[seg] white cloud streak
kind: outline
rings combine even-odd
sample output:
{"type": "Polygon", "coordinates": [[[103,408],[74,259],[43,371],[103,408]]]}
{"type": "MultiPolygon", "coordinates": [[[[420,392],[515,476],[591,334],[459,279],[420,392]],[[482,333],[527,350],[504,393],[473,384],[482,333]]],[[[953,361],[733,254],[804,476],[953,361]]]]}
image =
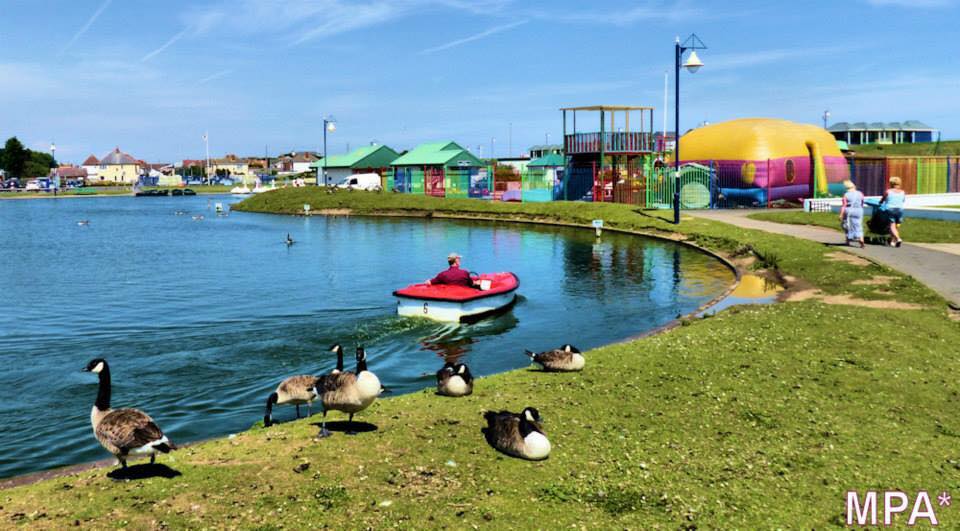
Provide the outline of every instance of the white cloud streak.
{"type": "Polygon", "coordinates": [[[228,69],[227,70],[223,70],[210,75],[198,81],[197,85],[203,85],[230,74],[233,71],[228,69]]]}
{"type": "Polygon", "coordinates": [[[527,23],[527,21],[520,21],[490,28],[484,31],[467,37],[451,41],[444,44],[422,50],[418,53],[423,54],[429,54],[445,50],[488,37],[514,28],[527,23]]]}
{"type": "Polygon", "coordinates": [[[151,59],[161,53],[181,39],[184,35],[185,36],[189,28],[185,28],[173,36],[161,46],[150,52],[141,58],[140,62],[145,62],[151,59]]]}
{"type": "Polygon", "coordinates": [[[868,4],[878,7],[891,7],[914,8],[943,8],[952,7],[956,4],[955,0],[866,0],[868,4]]]}
{"type": "Polygon", "coordinates": [[[89,18],[85,24],[80,28],[60,51],[57,55],[62,55],[67,51],[86,33],[99,17],[109,6],[112,0],[105,0],[89,18]]]}

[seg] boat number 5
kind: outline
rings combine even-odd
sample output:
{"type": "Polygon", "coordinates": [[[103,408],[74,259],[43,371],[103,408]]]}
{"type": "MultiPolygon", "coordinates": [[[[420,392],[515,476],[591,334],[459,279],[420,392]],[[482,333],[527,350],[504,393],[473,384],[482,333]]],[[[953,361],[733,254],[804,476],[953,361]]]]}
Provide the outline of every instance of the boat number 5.
{"type": "Polygon", "coordinates": [[[423,313],[426,314],[428,313],[428,303],[425,302],[423,305],[423,313]]]}

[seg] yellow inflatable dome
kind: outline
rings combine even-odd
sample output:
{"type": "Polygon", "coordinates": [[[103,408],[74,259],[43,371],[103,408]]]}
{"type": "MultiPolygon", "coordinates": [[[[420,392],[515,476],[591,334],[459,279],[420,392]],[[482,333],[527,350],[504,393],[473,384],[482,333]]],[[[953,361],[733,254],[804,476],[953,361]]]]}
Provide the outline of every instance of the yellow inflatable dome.
{"type": "Polygon", "coordinates": [[[727,187],[746,189],[761,189],[772,197],[794,199],[826,195],[841,188],[840,183],[849,176],[849,168],[833,136],[822,127],[779,119],[761,118],[745,118],[709,125],[688,132],[680,138],[680,157],[683,162],[699,162],[725,168],[737,168],[738,182],[722,184],[727,187]]]}

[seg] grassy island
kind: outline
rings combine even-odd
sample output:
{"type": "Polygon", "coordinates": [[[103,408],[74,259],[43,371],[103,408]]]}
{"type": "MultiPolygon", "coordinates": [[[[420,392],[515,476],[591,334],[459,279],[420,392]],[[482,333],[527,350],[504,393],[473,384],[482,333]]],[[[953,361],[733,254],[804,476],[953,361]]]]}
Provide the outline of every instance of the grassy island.
{"type": "MultiPolygon", "coordinates": [[[[957,408],[960,324],[951,319],[943,299],[913,279],[857,257],[805,241],[687,217],[677,228],[661,213],[640,211],[625,205],[569,203],[511,204],[300,188],[270,192],[245,200],[239,210],[298,215],[308,203],[313,213],[455,217],[582,225],[603,218],[606,227],[685,240],[723,255],[742,268],[784,283],[783,304],[733,307],[708,318],[683,320],[682,325],[654,336],[589,351],[583,373],[547,374],[522,369],[477,380],[475,395],[460,399],[441,398],[428,391],[380,400],[357,418],[375,425],[377,430],[316,441],[318,416],[194,445],[158,459],[181,475],[112,482],[101,468],[64,475],[0,492],[0,523],[20,527],[243,528],[542,528],[819,528],[843,526],[847,490],[885,489],[951,491],[960,479],[960,412],[957,408]],[[539,408],[554,449],[548,460],[534,463],[504,457],[487,446],[480,433],[484,409],[520,409],[530,404],[539,408]]],[[[940,525],[956,526],[960,516],[944,509],[940,525]]]]}

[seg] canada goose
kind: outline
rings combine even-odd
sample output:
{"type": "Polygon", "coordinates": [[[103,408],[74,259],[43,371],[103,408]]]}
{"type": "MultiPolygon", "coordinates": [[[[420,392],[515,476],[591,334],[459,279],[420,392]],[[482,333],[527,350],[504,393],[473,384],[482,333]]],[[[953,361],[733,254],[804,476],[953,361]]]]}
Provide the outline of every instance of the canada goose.
{"type": "Polygon", "coordinates": [[[78,227],[79,226],[88,226],[90,222],[89,220],[81,220],[77,222],[78,227]]]}
{"type": "MultiPolygon", "coordinates": [[[[357,366],[356,373],[348,372],[337,372],[319,377],[316,382],[316,391],[324,408],[323,417],[319,439],[332,435],[326,428],[326,415],[328,411],[333,410],[341,411],[349,414],[349,421],[351,425],[354,414],[367,408],[384,390],[375,374],[367,370],[366,355],[363,347],[358,347],[356,353],[357,366]]],[[[353,430],[346,433],[353,436],[353,430]]]]}
{"type": "Polygon", "coordinates": [[[195,221],[200,221],[204,220],[204,216],[202,215],[195,215],[191,218],[195,221]]]}
{"type": "Polygon", "coordinates": [[[541,417],[535,408],[527,407],[519,414],[503,411],[498,412],[488,411],[483,414],[488,426],[483,430],[487,442],[497,450],[512,456],[530,460],[541,460],[547,458],[551,450],[551,445],[541,427],[541,417]]]}
{"type": "MultiPolygon", "coordinates": [[[[312,413],[312,402],[317,399],[317,391],[316,387],[317,377],[310,375],[299,375],[286,378],[268,398],[264,418],[264,426],[269,427],[272,423],[272,411],[273,405],[283,405],[290,404],[296,406],[297,418],[300,419],[300,405],[306,404],[308,408],[308,418],[312,413]]],[[[336,374],[343,371],[343,349],[338,343],[330,347],[330,351],[337,354],[337,366],[330,374],[336,374]]]]}
{"type": "Polygon", "coordinates": [[[99,385],[98,394],[91,412],[91,422],[95,436],[102,446],[116,457],[123,468],[127,467],[127,456],[150,456],[150,464],[155,463],[155,456],[157,452],[167,453],[177,448],[162,432],[152,418],[140,410],[128,408],[114,410],[110,408],[111,390],[111,382],[109,366],[105,359],[98,358],[89,362],[84,371],[99,374],[99,385]]]}
{"type": "Polygon", "coordinates": [[[289,233],[288,232],[285,241],[285,243],[288,247],[293,245],[295,242],[289,233]]]}
{"type": "Polygon", "coordinates": [[[458,397],[472,394],[473,388],[473,378],[467,366],[461,363],[456,364],[449,362],[436,373],[437,379],[437,393],[445,396],[458,397]]]}
{"type": "Polygon", "coordinates": [[[540,366],[543,370],[553,372],[569,372],[582,370],[585,364],[585,359],[579,349],[569,344],[565,344],[560,348],[545,352],[537,353],[527,350],[526,354],[531,358],[532,362],[540,366]]]}

